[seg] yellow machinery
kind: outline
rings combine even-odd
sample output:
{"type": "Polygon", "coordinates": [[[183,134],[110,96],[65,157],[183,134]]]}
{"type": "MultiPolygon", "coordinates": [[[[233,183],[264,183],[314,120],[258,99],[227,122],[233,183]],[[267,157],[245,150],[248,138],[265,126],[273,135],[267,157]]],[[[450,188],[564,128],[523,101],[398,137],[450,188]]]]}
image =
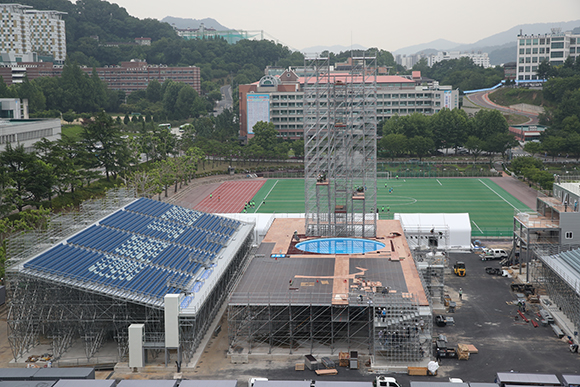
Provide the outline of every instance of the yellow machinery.
{"type": "Polygon", "coordinates": [[[466,274],[466,272],[465,263],[459,261],[455,263],[453,269],[455,274],[461,277],[465,276],[466,274]]]}

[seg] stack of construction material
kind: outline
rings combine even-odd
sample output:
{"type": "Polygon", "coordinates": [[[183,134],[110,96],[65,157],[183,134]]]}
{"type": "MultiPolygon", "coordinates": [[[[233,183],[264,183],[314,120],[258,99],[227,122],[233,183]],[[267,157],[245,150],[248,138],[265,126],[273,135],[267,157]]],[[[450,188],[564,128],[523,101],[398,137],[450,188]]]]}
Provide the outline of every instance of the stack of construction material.
{"type": "Polygon", "coordinates": [[[470,353],[468,345],[464,344],[458,344],[457,351],[458,359],[461,360],[468,360],[469,358],[470,353]]]}
{"type": "Polygon", "coordinates": [[[348,367],[349,365],[349,353],[347,352],[339,352],[339,366],[342,367],[348,367]]]}

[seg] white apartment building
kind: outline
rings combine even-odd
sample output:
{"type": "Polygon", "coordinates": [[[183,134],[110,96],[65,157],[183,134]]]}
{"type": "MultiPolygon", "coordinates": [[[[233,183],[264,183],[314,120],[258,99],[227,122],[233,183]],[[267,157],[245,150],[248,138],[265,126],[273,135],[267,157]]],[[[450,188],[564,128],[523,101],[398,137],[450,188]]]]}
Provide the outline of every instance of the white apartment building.
{"type": "Polygon", "coordinates": [[[26,61],[30,53],[37,53],[41,55],[52,56],[56,63],[63,63],[66,57],[66,44],[65,23],[62,19],[63,12],[34,10],[29,6],[17,4],[0,4],[0,53],[6,53],[8,58],[13,58],[17,62],[26,61]]]}
{"type": "Polygon", "coordinates": [[[545,60],[549,61],[552,65],[561,65],[570,56],[576,58],[580,52],[580,35],[569,32],[563,32],[557,28],[553,28],[549,34],[537,35],[523,35],[521,31],[517,38],[517,64],[516,81],[531,81],[538,80],[537,72],[539,64],[545,60]]]}
{"type": "Polygon", "coordinates": [[[427,57],[428,62],[428,66],[431,67],[436,63],[447,60],[458,59],[465,57],[467,57],[471,59],[475,65],[482,66],[483,68],[487,68],[491,67],[490,61],[489,57],[487,53],[462,53],[459,51],[440,51],[436,54],[432,54],[427,57]]]}

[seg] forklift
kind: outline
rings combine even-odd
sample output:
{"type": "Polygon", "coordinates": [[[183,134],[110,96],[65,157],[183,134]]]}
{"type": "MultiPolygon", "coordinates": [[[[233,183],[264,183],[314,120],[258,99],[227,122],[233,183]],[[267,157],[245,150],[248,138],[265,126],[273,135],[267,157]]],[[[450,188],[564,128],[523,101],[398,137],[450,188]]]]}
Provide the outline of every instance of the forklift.
{"type": "Polygon", "coordinates": [[[460,277],[464,277],[466,274],[465,262],[458,261],[454,264],[453,268],[454,274],[460,277]]]}

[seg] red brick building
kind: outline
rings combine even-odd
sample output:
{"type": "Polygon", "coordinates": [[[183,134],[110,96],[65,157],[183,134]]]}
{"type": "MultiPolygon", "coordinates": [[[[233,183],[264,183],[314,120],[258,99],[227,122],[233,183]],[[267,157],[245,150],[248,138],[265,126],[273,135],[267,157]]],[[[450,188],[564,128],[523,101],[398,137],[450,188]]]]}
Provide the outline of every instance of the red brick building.
{"type": "MultiPolygon", "coordinates": [[[[201,91],[200,74],[200,70],[197,66],[181,67],[170,67],[162,65],[149,65],[144,61],[131,61],[129,62],[122,62],[117,66],[108,66],[96,68],[96,72],[101,80],[106,83],[109,89],[126,91],[127,95],[136,90],[145,90],[149,82],[154,79],[158,80],[161,83],[169,79],[187,84],[199,92],[201,91]]],[[[30,79],[35,79],[41,77],[57,77],[61,75],[63,68],[61,65],[54,65],[50,62],[34,62],[26,63],[22,62],[15,66],[0,67],[0,75],[8,86],[14,83],[21,83],[26,75],[30,79]]],[[[89,67],[83,67],[82,70],[90,75],[93,69],[89,67]]]]}

